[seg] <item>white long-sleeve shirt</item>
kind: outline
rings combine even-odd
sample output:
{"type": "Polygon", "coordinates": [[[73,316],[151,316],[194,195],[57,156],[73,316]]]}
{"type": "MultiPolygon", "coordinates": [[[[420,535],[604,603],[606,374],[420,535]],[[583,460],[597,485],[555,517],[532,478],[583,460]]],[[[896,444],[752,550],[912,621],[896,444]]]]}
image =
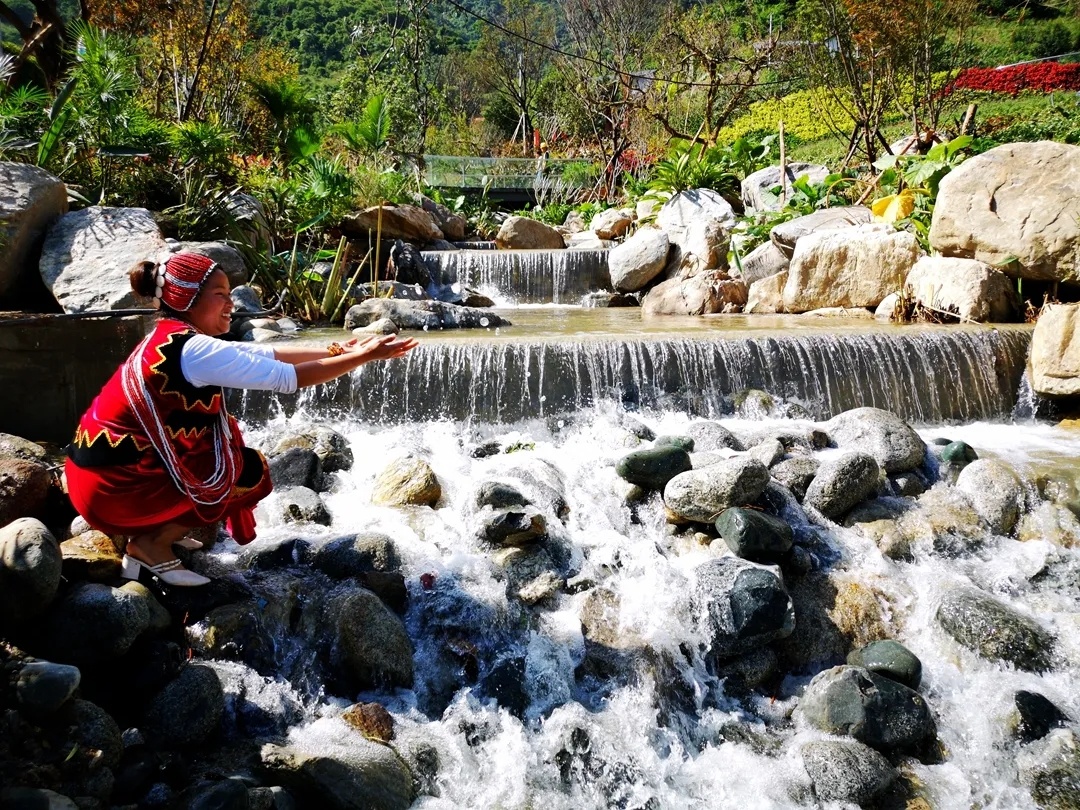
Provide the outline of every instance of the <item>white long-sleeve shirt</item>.
{"type": "Polygon", "coordinates": [[[280,393],[294,393],[298,388],[295,368],[291,365],[276,359],[272,347],[265,344],[239,343],[226,341],[197,333],[185,342],[181,355],[181,370],[187,380],[194,386],[206,386],[213,385],[231,388],[244,388],[274,391],[280,393]]]}

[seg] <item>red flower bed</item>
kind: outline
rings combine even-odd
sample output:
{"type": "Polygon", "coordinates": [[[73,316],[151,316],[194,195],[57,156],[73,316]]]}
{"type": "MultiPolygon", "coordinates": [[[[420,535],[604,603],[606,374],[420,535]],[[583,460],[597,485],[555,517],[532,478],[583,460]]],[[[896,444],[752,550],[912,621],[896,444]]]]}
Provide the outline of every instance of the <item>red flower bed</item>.
{"type": "Polygon", "coordinates": [[[968,68],[961,71],[956,80],[948,87],[946,92],[951,92],[957,89],[965,89],[994,92],[1016,96],[1020,91],[1029,90],[1047,92],[1058,90],[1080,90],[1080,63],[1042,62],[1003,68],[968,68]]]}

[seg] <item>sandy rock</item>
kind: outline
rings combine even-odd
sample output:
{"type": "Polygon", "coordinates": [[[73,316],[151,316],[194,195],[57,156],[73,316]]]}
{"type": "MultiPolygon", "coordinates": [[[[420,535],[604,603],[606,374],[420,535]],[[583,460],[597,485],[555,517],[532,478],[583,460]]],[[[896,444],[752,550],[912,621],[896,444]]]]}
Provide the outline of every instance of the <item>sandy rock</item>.
{"type": "Polygon", "coordinates": [[[420,505],[435,506],[441,497],[442,489],[438,479],[428,463],[422,459],[408,455],[390,463],[376,478],[372,494],[372,504],[388,506],[420,505]]]}
{"type": "Polygon", "coordinates": [[[66,187],[63,182],[43,169],[23,163],[0,162],[0,245],[4,246],[0,254],[0,299],[8,297],[30,280],[27,275],[32,269],[40,243],[49,225],[68,212],[66,187]]]}
{"type": "Polygon", "coordinates": [[[635,234],[621,244],[612,249],[608,256],[608,265],[613,289],[624,292],[633,292],[641,289],[651,281],[663,270],[667,260],[669,249],[669,241],[666,232],[655,228],[640,228],[635,234]]]}
{"type": "Polygon", "coordinates": [[[42,517],[51,484],[51,476],[46,466],[42,463],[15,458],[0,458],[0,527],[20,518],[31,517],[42,517]]]}
{"type": "Polygon", "coordinates": [[[1080,304],[1056,304],[1044,308],[1035,328],[1032,338],[1029,360],[1030,376],[1035,393],[1050,396],[1074,396],[1080,393],[1080,304]]]}
{"type": "Polygon", "coordinates": [[[962,321],[1003,322],[1015,320],[1020,306],[1014,281],[1003,273],[982,262],[966,259],[922,256],[912,267],[906,281],[907,294],[915,301],[935,310],[956,313],[962,321]]]}
{"type": "Polygon", "coordinates": [[[63,558],[63,571],[66,578],[75,581],[85,580],[95,582],[108,582],[120,576],[122,556],[109,536],[95,530],[91,530],[67,540],[59,545],[63,558]]]}
{"type": "MultiPolygon", "coordinates": [[[[381,238],[385,240],[400,239],[407,242],[428,242],[444,239],[444,234],[431,214],[421,208],[409,205],[394,206],[388,204],[381,207],[381,238]]],[[[380,224],[380,206],[373,206],[343,218],[340,227],[343,234],[350,238],[367,239],[370,234],[374,239],[380,224]]]]}
{"type": "Polygon", "coordinates": [[[629,210],[610,208],[596,214],[590,224],[590,230],[594,232],[599,239],[606,240],[617,239],[625,234],[633,222],[633,213],[629,210]]]}
{"type": "Polygon", "coordinates": [[[784,312],[783,294],[787,283],[788,274],[785,270],[774,275],[761,279],[752,283],[748,291],[747,302],[743,312],[749,314],[771,314],[784,312]]]}
{"type": "MultiPolygon", "coordinates": [[[[772,192],[774,188],[780,186],[781,180],[780,165],[758,170],[748,175],[741,183],[741,193],[743,202],[746,208],[755,211],[778,211],[783,207],[780,194],[772,192]]],[[[827,166],[802,162],[788,162],[785,173],[788,197],[790,197],[792,183],[805,175],[811,184],[820,183],[831,173],[827,166]]]]}
{"type": "Polygon", "coordinates": [[[766,241],[741,259],[737,266],[738,274],[747,284],[752,285],[756,282],[786,271],[789,266],[790,260],[770,241],[766,241]]]}
{"type": "Polygon", "coordinates": [[[504,221],[495,240],[500,249],[564,249],[566,245],[563,236],[555,229],[537,220],[519,216],[511,216],[504,221]]]}
{"type": "Polygon", "coordinates": [[[747,300],[747,286],[742,280],[725,278],[707,273],[683,280],[670,279],[661,283],[649,290],[642,302],[642,316],[665,315],[692,315],[713,314],[728,311],[741,311],[747,300]]]}
{"type": "Polygon", "coordinates": [[[770,232],[770,241],[789,259],[793,256],[796,245],[800,239],[809,234],[821,231],[841,229],[873,222],[873,214],[869,208],[861,206],[846,207],[822,209],[775,226],[770,232]]]}
{"type": "Polygon", "coordinates": [[[368,739],[383,743],[390,743],[394,738],[394,721],[392,715],[379,703],[359,703],[350,707],[342,714],[342,718],[348,725],[361,733],[368,739]]]}

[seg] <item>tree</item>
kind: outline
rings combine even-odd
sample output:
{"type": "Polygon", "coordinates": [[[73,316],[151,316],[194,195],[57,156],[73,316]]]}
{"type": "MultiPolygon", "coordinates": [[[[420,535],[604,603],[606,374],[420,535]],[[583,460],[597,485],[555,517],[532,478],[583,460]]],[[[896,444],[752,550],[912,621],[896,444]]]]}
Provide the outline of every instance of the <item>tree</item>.
{"type": "Polygon", "coordinates": [[[29,0],[34,10],[33,19],[25,21],[8,2],[0,0],[0,19],[12,26],[23,41],[11,74],[16,75],[22,66],[32,60],[37,66],[47,87],[52,89],[63,74],[66,66],[66,45],[65,22],[57,0],[29,0]]]}

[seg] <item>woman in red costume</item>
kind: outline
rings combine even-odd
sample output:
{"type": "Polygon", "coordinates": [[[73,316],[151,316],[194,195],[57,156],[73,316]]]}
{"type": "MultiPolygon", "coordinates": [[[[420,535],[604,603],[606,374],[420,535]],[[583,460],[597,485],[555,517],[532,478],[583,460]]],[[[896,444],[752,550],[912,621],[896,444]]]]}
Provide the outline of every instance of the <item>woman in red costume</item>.
{"type": "Polygon", "coordinates": [[[169,585],[194,587],[210,580],[185,568],[173,552],[173,543],[195,549],[202,543],[184,536],[193,528],[225,520],[231,536],[241,545],[255,539],[253,507],[272,490],[265,458],[255,450],[245,447],[235,419],[226,410],[223,387],[253,388],[287,393],[337,378],[370,361],[400,357],[418,344],[412,339],[382,336],[320,348],[232,343],[215,338],[229,330],[233,306],[227,276],[212,260],[198,254],[176,253],[162,263],[142,262],[131,271],[130,280],[136,294],[157,300],[162,314],[155,328],[111,378],[83,416],[69,449],[65,476],[73,505],[92,527],[108,534],[127,537],[123,576],[136,579],[143,567],[169,585]]]}

